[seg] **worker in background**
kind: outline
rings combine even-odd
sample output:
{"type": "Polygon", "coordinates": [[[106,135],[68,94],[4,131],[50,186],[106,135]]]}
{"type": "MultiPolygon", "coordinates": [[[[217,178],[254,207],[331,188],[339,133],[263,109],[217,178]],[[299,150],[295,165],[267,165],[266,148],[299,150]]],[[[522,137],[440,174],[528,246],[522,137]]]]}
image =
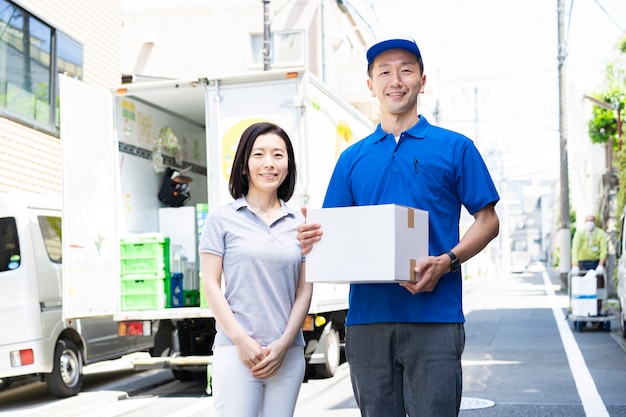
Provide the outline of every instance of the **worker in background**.
{"type": "Polygon", "coordinates": [[[577,228],[572,241],[572,275],[578,275],[580,271],[595,269],[598,276],[603,274],[608,252],[608,242],[606,232],[600,228],[596,226],[596,219],[594,215],[586,215],[583,228],[577,228]]]}

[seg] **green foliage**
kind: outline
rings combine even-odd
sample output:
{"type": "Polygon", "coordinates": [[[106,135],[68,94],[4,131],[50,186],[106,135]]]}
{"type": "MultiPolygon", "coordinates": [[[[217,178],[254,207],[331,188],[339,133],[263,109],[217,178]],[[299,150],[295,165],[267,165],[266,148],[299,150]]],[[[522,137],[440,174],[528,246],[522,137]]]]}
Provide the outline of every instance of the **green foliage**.
{"type": "MultiPolygon", "coordinates": [[[[596,105],[593,109],[593,117],[588,123],[588,131],[592,143],[604,144],[611,143],[613,150],[613,168],[617,169],[618,183],[618,192],[616,198],[617,210],[616,217],[620,220],[623,213],[623,209],[626,204],[626,143],[621,143],[626,139],[624,133],[624,122],[626,103],[626,36],[623,36],[618,45],[618,50],[623,54],[607,66],[606,82],[608,86],[606,90],[593,96],[610,105],[614,109],[605,109],[596,105]],[[621,138],[618,134],[618,119],[622,119],[621,138]],[[618,118],[618,110],[621,117],[618,118]]],[[[611,277],[617,288],[617,268],[615,268],[611,277]]],[[[617,236],[618,240],[623,240],[624,236],[617,236]]]]}
{"type": "Polygon", "coordinates": [[[613,83],[606,91],[593,95],[599,100],[605,102],[614,109],[606,109],[596,105],[593,106],[593,117],[588,123],[588,133],[591,139],[592,143],[601,144],[606,144],[610,139],[614,150],[619,149],[618,127],[618,107],[621,114],[621,121],[623,127],[624,111],[626,104],[626,75],[622,75],[621,83],[613,83]]]}
{"type": "Polygon", "coordinates": [[[615,137],[617,129],[617,125],[614,111],[595,106],[593,108],[593,118],[588,123],[588,132],[592,143],[599,144],[606,144],[611,138],[615,137]]]}
{"type": "Polygon", "coordinates": [[[626,147],[622,147],[615,155],[615,164],[617,169],[618,183],[618,192],[616,197],[617,211],[616,215],[618,219],[622,216],[623,208],[626,203],[626,147]]]}
{"type": "MultiPolygon", "coordinates": [[[[595,98],[608,104],[613,109],[606,109],[596,105],[593,106],[593,117],[588,123],[588,133],[592,143],[601,144],[611,143],[614,159],[612,168],[616,168],[619,184],[617,199],[618,215],[619,217],[626,200],[626,144],[622,143],[624,139],[624,122],[626,103],[626,56],[622,56],[607,65],[606,81],[607,85],[606,90],[599,93],[593,94],[595,98]],[[618,112],[620,116],[622,126],[621,137],[619,137],[618,120],[618,112]]],[[[626,54],[626,36],[620,41],[620,50],[626,54]]]]}

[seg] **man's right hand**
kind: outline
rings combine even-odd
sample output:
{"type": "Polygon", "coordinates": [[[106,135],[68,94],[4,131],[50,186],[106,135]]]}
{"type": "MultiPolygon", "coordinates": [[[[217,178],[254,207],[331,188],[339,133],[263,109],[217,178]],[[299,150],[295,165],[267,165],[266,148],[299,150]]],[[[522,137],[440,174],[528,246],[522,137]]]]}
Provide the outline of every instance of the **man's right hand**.
{"type": "MultiPolygon", "coordinates": [[[[321,229],[321,225],[317,223],[311,224],[305,222],[301,224],[297,227],[297,238],[301,246],[301,252],[303,256],[311,252],[314,243],[319,241],[323,233],[321,229]]],[[[307,212],[307,208],[302,206],[301,211],[306,220],[307,212]]]]}

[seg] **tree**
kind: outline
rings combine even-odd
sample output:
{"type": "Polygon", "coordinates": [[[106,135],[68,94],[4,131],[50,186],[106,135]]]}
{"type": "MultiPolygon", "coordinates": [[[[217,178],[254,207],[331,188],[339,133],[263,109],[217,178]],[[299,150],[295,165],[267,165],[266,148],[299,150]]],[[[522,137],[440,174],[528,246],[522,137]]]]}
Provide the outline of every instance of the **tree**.
{"type": "Polygon", "coordinates": [[[608,64],[606,77],[607,89],[593,95],[596,99],[607,103],[612,109],[607,109],[596,105],[593,109],[593,117],[588,123],[588,132],[592,143],[604,144],[609,143],[612,148],[614,157],[613,166],[608,168],[616,168],[617,172],[619,188],[617,198],[617,218],[621,216],[623,208],[626,203],[626,146],[621,146],[624,134],[623,126],[624,110],[626,106],[626,37],[625,35],[617,45],[621,55],[608,64]],[[619,121],[622,126],[617,126],[619,121]]]}

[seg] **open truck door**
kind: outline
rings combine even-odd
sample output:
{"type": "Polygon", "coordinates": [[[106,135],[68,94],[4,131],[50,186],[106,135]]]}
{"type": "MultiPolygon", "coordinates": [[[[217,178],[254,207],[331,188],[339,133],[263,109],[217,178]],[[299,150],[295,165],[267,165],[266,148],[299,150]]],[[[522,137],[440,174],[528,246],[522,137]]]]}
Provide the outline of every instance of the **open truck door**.
{"type": "Polygon", "coordinates": [[[114,111],[112,94],[105,90],[99,90],[67,76],[60,75],[60,122],[63,167],[63,223],[62,227],[63,285],[63,315],[64,319],[113,315],[116,309],[117,280],[111,278],[119,275],[118,255],[119,247],[117,216],[118,176],[114,175],[118,167],[117,139],[114,132],[114,111]]]}

